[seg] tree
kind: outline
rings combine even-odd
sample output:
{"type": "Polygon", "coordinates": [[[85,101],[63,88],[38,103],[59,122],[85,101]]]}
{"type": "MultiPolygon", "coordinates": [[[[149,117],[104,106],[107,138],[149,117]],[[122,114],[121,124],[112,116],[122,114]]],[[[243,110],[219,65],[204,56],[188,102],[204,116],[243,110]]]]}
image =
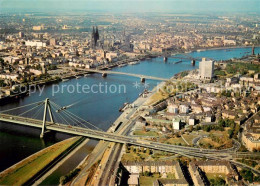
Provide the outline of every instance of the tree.
{"type": "Polygon", "coordinates": [[[127,145],[125,145],[125,149],[126,153],[129,153],[129,146],[127,145]]]}
{"type": "Polygon", "coordinates": [[[210,179],[209,182],[210,180],[210,185],[215,186],[221,186],[226,184],[226,181],[223,179],[219,177],[215,178],[217,179],[210,179]]]}
{"type": "Polygon", "coordinates": [[[229,138],[231,139],[234,133],[234,130],[233,129],[229,129],[228,132],[229,138]]]}
{"type": "Polygon", "coordinates": [[[151,172],[146,171],[142,174],[145,176],[151,176],[151,172]]]}
{"type": "Polygon", "coordinates": [[[146,154],[150,155],[150,149],[148,147],[146,150],[146,154]]]}
{"type": "Polygon", "coordinates": [[[252,183],[254,179],[254,175],[253,174],[250,170],[246,169],[242,169],[240,172],[240,173],[243,178],[251,183],[252,183]]]}

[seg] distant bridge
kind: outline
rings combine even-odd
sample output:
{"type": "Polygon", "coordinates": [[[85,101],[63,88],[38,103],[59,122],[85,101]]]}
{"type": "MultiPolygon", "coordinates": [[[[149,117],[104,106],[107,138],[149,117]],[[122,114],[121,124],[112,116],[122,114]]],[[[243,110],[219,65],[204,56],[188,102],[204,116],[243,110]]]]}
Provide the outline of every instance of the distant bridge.
{"type": "Polygon", "coordinates": [[[107,74],[113,74],[122,75],[136,77],[141,78],[141,82],[142,81],[146,79],[154,80],[163,81],[167,81],[170,79],[164,78],[151,76],[139,74],[129,73],[123,72],[111,71],[105,70],[89,69],[79,69],[77,70],[81,70],[89,72],[98,73],[105,75],[104,76],[107,74]]]}

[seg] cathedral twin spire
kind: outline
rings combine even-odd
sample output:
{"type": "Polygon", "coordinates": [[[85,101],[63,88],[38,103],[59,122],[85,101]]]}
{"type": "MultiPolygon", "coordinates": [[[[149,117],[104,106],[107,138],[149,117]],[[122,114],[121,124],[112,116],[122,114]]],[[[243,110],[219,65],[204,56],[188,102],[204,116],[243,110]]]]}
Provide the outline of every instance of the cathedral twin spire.
{"type": "Polygon", "coordinates": [[[97,42],[99,39],[99,33],[97,25],[95,30],[94,26],[93,25],[92,38],[92,40],[95,42],[93,43],[95,47],[97,46],[97,42]]]}

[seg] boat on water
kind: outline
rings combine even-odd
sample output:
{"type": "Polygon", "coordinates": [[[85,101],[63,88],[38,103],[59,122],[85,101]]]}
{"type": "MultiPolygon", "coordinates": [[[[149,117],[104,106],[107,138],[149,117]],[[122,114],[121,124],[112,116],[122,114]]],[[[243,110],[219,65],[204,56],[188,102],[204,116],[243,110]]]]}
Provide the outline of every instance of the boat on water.
{"type": "Polygon", "coordinates": [[[121,64],[117,67],[122,67],[126,66],[126,64],[121,64]]]}
{"type": "Polygon", "coordinates": [[[130,65],[134,65],[140,63],[139,61],[134,61],[129,63],[130,65]]]}
{"type": "Polygon", "coordinates": [[[85,74],[84,77],[86,77],[90,76],[90,74],[85,74]]]}
{"type": "Polygon", "coordinates": [[[175,62],[173,63],[176,64],[183,62],[182,61],[182,60],[175,62]]]}
{"type": "Polygon", "coordinates": [[[82,77],[83,76],[75,76],[77,80],[78,79],[82,77]]]}
{"type": "Polygon", "coordinates": [[[127,107],[129,103],[127,102],[125,102],[123,106],[120,108],[119,107],[119,112],[123,112],[127,107]]]}
{"type": "Polygon", "coordinates": [[[66,110],[68,108],[65,106],[63,107],[59,108],[61,109],[56,110],[56,112],[59,112],[63,110],[66,110]]]}
{"type": "Polygon", "coordinates": [[[69,79],[62,79],[62,83],[63,82],[69,81],[69,79]]]}

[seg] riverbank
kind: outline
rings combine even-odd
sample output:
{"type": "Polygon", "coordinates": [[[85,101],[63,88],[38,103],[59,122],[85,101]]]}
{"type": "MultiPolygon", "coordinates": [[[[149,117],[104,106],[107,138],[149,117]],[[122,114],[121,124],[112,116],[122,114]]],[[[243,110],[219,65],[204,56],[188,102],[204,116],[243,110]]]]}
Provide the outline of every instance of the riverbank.
{"type": "MultiPolygon", "coordinates": [[[[216,50],[221,50],[230,49],[245,48],[251,48],[254,46],[227,46],[225,47],[220,47],[206,48],[199,48],[192,51],[193,52],[195,52],[199,50],[203,51],[216,50]]],[[[256,47],[254,48],[260,47],[260,45],[258,46],[258,45],[253,47],[256,47]]]]}
{"type": "Polygon", "coordinates": [[[74,144],[79,141],[80,137],[73,137],[55,144],[36,153],[32,155],[12,166],[4,171],[0,173],[0,184],[3,185],[21,185],[26,183],[49,164],[68,149],[74,144]]]}
{"type": "Polygon", "coordinates": [[[34,183],[33,184],[34,186],[39,185],[49,176],[55,172],[61,165],[65,163],[74,155],[80,151],[80,149],[82,149],[89,141],[89,139],[85,139],[83,142],[74,149],[73,148],[71,152],[69,152],[69,154],[64,158],[60,160],[62,161],[59,161],[56,165],[43,175],[34,183]]]}
{"type": "MultiPolygon", "coordinates": [[[[97,182],[104,173],[107,177],[110,170],[107,166],[110,161],[110,163],[114,162],[115,163],[118,162],[118,164],[114,166],[113,164],[109,164],[110,168],[113,167],[113,171],[118,169],[115,167],[118,166],[120,162],[112,160],[113,158],[118,157],[113,155],[119,155],[122,149],[122,148],[112,150],[116,144],[112,142],[106,142],[100,141],[95,148],[92,153],[88,155],[88,157],[81,162],[78,167],[73,170],[79,169],[81,170],[79,174],[70,184],[73,185],[79,185],[84,184],[88,181],[92,181],[97,182]],[[104,163],[96,163],[100,161],[104,163]],[[94,176],[94,180],[92,179],[94,176]]],[[[107,131],[122,135],[127,135],[129,134],[137,119],[141,115],[140,112],[142,113],[142,107],[145,106],[144,104],[156,90],[156,86],[148,96],[146,97],[139,96],[131,105],[135,105],[135,107],[127,108],[115,121],[110,127],[107,131]]]]}
{"type": "MultiPolygon", "coordinates": [[[[153,58],[163,57],[163,54],[149,54],[141,55],[138,57],[129,59],[125,59],[111,64],[104,65],[97,67],[100,70],[104,70],[111,69],[116,67],[120,67],[120,65],[124,64],[128,64],[133,62],[138,61],[142,62],[153,58]]],[[[72,79],[77,77],[78,76],[83,76],[86,74],[90,74],[90,72],[85,72],[79,71],[73,73],[67,74],[63,76],[61,76],[55,79],[47,80],[42,80],[28,83],[26,86],[32,86],[30,85],[36,86],[40,86],[49,85],[61,82],[63,78],[64,79],[72,79]]],[[[177,51],[169,51],[170,54],[171,52],[171,56],[173,56],[180,55],[185,53],[200,52],[216,50],[234,49],[243,48],[250,48],[253,46],[228,46],[230,47],[225,47],[205,48],[195,49],[191,51],[187,50],[177,51]]],[[[19,99],[25,97],[29,95],[29,91],[25,92],[22,92],[17,94],[4,97],[0,98],[0,105],[8,104],[9,102],[14,101],[19,101],[19,99]]],[[[65,66],[63,67],[61,66],[60,68],[65,68],[65,66]]],[[[255,46],[255,48],[259,47],[260,46],[255,46]]],[[[70,69],[72,67],[66,67],[70,69]]],[[[189,58],[188,56],[187,59],[189,58]]],[[[20,84],[23,85],[25,84],[20,84]]]]}
{"type": "MultiPolygon", "coordinates": [[[[92,84],[101,82],[105,83],[106,82],[113,84],[126,84],[127,88],[127,94],[116,94],[112,95],[102,94],[91,94],[87,95],[83,94],[70,94],[62,93],[58,94],[54,97],[51,97],[51,87],[49,86],[45,88],[41,98],[37,93],[26,97],[18,103],[10,103],[4,107],[1,108],[2,110],[35,102],[48,97],[55,99],[55,103],[63,106],[68,105],[79,100],[81,100],[80,104],[76,107],[71,108],[72,112],[85,119],[91,120],[89,121],[98,125],[98,127],[106,130],[111,123],[116,120],[119,114],[118,109],[122,106],[124,102],[133,102],[143,87],[138,89],[132,86],[137,79],[131,77],[109,76],[105,79],[98,74],[94,74],[89,77],[77,79],[73,79],[68,82],[59,83],[60,86],[64,85],[80,83],[81,84],[87,83],[88,84],[92,84]]],[[[137,73],[158,76],[162,76],[167,78],[174,74],[187,69],[196,69],[197,67],[191,67],[190,63],[171,64],[171,59],[168,63],[164,63],[162,57],[157,59],[149,60],[139,63],[141,64],[112,69],[133,73],[134,71],[137,73]]],[[[1,149],[2,161],[7,162],[11,159],[15,159],[11,154],[16,154],[15,158],[19,157],[24,152],[26,152],[35,147],[41,146],[41,144],[35,144],[34,141],[39,140],[38,135],[39,131],[37,131],[37,137],[33,138],[33,142],[28,141],[25,145],[23,140],[12,140],[21,133],[16,132],[16,127],[11,127],[10,132],[1,128],[1,130],[9,134],[13,134],[7,137],[1,136],[2,145],[6,147],[1,149]],[[14,151],[18,153],[13,153],[14,151]]],[[[68,171],[68,167],[64,166],[65,167],[53,176],[59,177],[61,172],[65,175],[68,171]]],[[[26,128],[21,135],[26,136],[31,134],[31,129],[26,128]]],[[[153,87],[157,83],[147,81],[153,87]]],[[[8,167],[20,160],[20,159],[8,165],[8,167]]],[[[29,151],[32,153],[25,155],[27,156],[35,152],[29,151]]],[[[81,158],[76,157],[79,162],[81,158]]],[[[56,184],[53,182],[49,182],[49,184],[56,184]]],[[[62,134],[58,133],[54,136],[62,134]]],[[[228,53],[224,51],[223,54],[228,53]]]]}

